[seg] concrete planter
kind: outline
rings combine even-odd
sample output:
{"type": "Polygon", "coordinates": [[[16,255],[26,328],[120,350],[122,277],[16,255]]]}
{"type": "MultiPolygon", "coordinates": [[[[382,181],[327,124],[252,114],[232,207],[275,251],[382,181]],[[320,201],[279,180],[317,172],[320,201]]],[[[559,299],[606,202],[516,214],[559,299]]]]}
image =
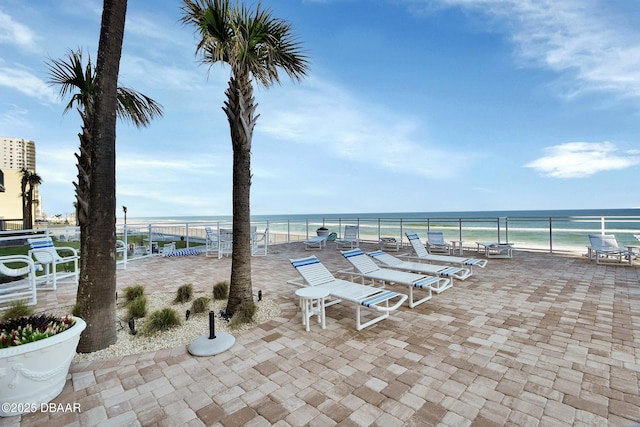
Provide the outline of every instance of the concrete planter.
{"type": "Polygon", "coordinates": [[[0,413],[2,417],[14,416],[39,410],[41,405],[49,402],[60,394],[65,385],[70,364],[76,353],[77,346],[82,332],[86,327],[86,322],[80,318],[75,317],[76,325],[63,332],[39,341],[8,348],[0,349],[0,413]]]}

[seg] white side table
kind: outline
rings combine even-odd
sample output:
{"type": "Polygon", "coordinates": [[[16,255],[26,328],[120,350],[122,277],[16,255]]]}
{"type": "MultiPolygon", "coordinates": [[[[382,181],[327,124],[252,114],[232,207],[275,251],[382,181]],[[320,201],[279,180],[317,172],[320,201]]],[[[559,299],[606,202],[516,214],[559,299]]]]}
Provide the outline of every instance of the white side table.
{"type": "Polygon", "coordinates": [[[451,241],[452,245],[452,252],[454,255],[457,249],[459,254],[459,255],[463,255],[463,241],[461,240],[453,240],[451,241]]]}
{"type": "Polygon", "coordinates": [[[329,296],[329,292],[325,289],[310,287],[307,287],[296,290],[295,294],[299,297],[302,314],[302,324],[306,326],[306,331],[310,331],[310,318],[315,315],[318,315],[318,322],[321,323],[322,329],[326,329],[325,314],[325,298],[329,296]]]}

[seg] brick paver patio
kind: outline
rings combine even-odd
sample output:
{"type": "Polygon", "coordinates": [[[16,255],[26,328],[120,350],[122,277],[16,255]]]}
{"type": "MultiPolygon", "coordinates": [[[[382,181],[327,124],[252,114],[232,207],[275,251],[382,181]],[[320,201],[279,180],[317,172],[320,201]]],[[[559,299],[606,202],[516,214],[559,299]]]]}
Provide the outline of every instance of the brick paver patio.
{"type": "MultiPolygon", "coordinates": [[[[583,256],[557,255],[516,251],[512,260],[492,259],[486,269],[474,269],[474,276],[415,308],[403,307],[383,322],[359,332],[355,330],[354,307],[345,303],[327,308],[327,330],[313,324],[310,332],[304,332],[294,294],[296,288],[285,281],[299,276],[287,260],[307,255],[301,243],[271,246],[267,257],[253,257],[253,288],[281,305],[282,315],[256,328],[236,334],[236,344],[229,350],[213,357],[193,357],[183,347],[107,360],[72,364],[66,388],[54,403],[80,403],[80,413],[40,413],[0,419],[0,426],[136,426],[218,425],[227,426],[328,426],[501,426],[505,425],[556,426],[632,426],[640,424],[640,266],[601,266],[583,256]]],[[[150,292],[174,292],[181,284],[192,283],[197,290],[210,290],[215,282],[229,279],[230,259],[200,257],[154,258],[131,262],[125,270],[118,270],[118,288],[141,283],[150,292]]],[[[75,287],[62,284],[57,292],[40,292],[39,308],[69,303],[75,299],[75,287]]],[[[331,245],[314,253],[332,272],[350,266],[331,245]]]]}

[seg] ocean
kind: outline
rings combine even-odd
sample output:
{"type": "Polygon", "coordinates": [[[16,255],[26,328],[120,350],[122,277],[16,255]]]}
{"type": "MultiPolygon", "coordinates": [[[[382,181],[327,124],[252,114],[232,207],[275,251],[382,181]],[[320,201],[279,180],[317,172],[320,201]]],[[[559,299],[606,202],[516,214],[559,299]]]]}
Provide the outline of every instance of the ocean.
{"type": "MultiPolygon", "coordinates": [[[[586,210],[536,210],[502,211],[432,212],[361,213],[340,214],[336,213],[277,215],[252,215],[252,224],[261,230],[268,226],[272,243],[303,240],[315,234],[315,229],[322,225],[339,234],[345,225],[358,224],[361,239],[377,241],[381,237],[395,237],[405,239],[404,232],[416,232],[424,241],[427,230],[443,231],[446,240],[462,240],[469,248],[477,241],[495,241],[513,243],[516,248],[555,251],[571,251],[582,250],[589,244],[588,233],[615,234],[620,245],[640,245],[640,241],[634,235],[640,235],[640,209],[590,209],[586,210]]],[[[129,218],[128,227],[151,227],[159,232],[165,232],[169,229],[183,228],[183,224],[188,224],[189,233],[194,236],[204,233],[204,226],[227,227],[232,220],[232,216],[179,216],[175,217],[159,217],[129,218]]]]}

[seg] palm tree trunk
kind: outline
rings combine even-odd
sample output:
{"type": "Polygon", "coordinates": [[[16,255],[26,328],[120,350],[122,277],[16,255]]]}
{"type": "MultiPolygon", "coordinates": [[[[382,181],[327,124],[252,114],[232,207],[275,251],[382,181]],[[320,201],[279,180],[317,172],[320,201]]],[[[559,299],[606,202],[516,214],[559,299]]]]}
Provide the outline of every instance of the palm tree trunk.
{"type": "Polygon", "coordinates": [[[116,217],[115,178],[115,160],[117,84],[125,23],[127,0],[104,0],[96,72],[95,100],[92,130],[92,141],[90,186],[88,231],[91,237],[86,239],[86,253],[81,255],[86,257],[86,271],[82,271],[78,290],[81,316],[87,322],[87,327],[82,335],[78,348],[78,352],[92,352],[106,347],[116,342],[116,299],[115,225],[116,217]]]}
{"type": "Polygon", "coordinates": [[[227,100],[223,108],[230,123],[231,137],[233,148],[233,245],[229,298],[226,310],[227,314],[233,315],[241,302],[252,300],[251,261],[250,200],[251,172],[250,167],[250,155],[253,130],[257,117],[252,117],[255,110],[252,85],[247,72],[235,72],[229,82],[229,86],[226,92],[227,100]]]}
{"type": "MultiPolygon", "coordinates": [[[[78,182],[74,183],[76,191],[76,220],[80,228],[80,271],[86,270],[86,263],[87,257],[81,255],[87,253],[86,241],[89,235],[88,230],[89,203],[90,189],[91,163],[91,125],[93,114],[92,109],[92,105],[88,105],[85,112],[79,111],[83,121],[82,133],[78,135],[80,140],[79,154],[75,154],[77,161],[78,177],[78,182]]],[[[77,297],[78,302],[85,297],[79,291],[77,297]]]]}

